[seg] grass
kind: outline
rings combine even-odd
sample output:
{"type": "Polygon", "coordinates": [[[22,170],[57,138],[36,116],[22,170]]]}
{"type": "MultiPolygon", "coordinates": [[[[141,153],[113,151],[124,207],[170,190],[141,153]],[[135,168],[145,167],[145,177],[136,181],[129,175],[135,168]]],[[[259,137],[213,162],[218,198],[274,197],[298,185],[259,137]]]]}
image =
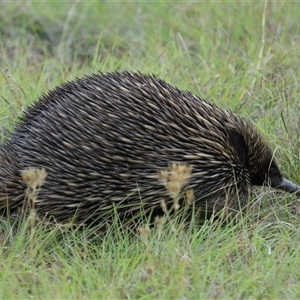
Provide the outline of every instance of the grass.
{"type": "MultiPolygon", "coordinates": [[[[298,24],[300,9],[298,3],[264,2],[175,2],[106,2],[100,3],[84,1],[69,2],[3,1],[0,5],[0,116],[1,120],[0,140],[4,141],[9,135],[23,110],[47,90],[68,80],[97,71],[134,70],[154,74],[183,89],[188,89],[199,96],[252,120],[267,139],[288,178],[300,184],[300,103],[298,98],[300,85],[299,33],[298,24]]],[[[58,226],[52,228],[37,225],[33,230],[25,219],[20,226],[1,219],[0,264],[0,299],[42,298],[47,299],[158,299],[225,299],[232,298],[295,299],[300,297],[299,258],[299,203],[295,196],[256,189],[253,195],[253,205],[247,214],[236,223],[224,226],[207,222],[200,228],[193,226],[183,230],[180,221],[168,218],[163,228],[147,228],[146,224],[140,231],[124,232],[117,221],[104,233],[68,229],[58,226]]]]}

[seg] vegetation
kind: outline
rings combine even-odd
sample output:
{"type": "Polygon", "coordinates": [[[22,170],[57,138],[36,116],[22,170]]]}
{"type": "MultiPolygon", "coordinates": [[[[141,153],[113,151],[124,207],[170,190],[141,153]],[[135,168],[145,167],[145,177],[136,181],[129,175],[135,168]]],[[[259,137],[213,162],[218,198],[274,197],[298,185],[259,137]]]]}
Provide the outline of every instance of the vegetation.
{"type": "MultiPolygon", "coordinates": [[[[190,90],[201,97],[252,120],[267,139],[288,178],[300,184],[300,102],[298,98],[300,87],[299,31],[300,7],[297,2],[287,3],[274,1],[256,2],[178,2],[161,1],[156,3],[136,2],[97,2],[83,1],[49,2],[29,1],[0,1],[0,141],[6,140],[24,110],[44,92],[68,80],[97,71],[136,70],[145,73],[152,73],[181,88],[190,90]]],[[[192,223],[188,228],[176,217],[167,217],[153,228],[144,223],[140,228],[124,229],[117,219],[106,231],[84,230],[59,225],[53,226],[35,225],[29,220],[13,224],[5,218],[0,218],[0,299],[42,298],[47,299],[159,299],[224,299],[232,298],[295,299],[300,297],[299,203],[297,197],[264,189],[254,189],[248,213],[236,222],[225,226],[207,221],[200,227],[192,223]]]]}

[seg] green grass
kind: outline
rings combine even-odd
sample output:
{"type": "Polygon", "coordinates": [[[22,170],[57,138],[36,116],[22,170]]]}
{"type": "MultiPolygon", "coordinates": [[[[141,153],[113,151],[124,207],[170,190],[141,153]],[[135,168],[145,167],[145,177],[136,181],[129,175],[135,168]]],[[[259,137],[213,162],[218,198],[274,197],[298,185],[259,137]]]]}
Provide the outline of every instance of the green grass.
{"type": "MultiPolygon", "coordinates": [[[[299,30],[300,6],[297,2],[225,2],[175,3],[161,1],[156,3],[134,2],[56,2],[15,1],[0,3],[0,140],[7,138],[24,109],[46,91],[68,80],[97,71],[134,70],[154,74],[183,89],[188,89],[201,97],[254,121],[273,149],[286,177],[300,184],[300,102],[298,97],[300,88],[299,30]]],[[[168,220],[162,230],[154,229],[123,233],[118,222],[104,234],[93,232],[93,238],[87,236],[90,231],[78,232],[70,229],[37,227],[33,233],[24,221],[19,228],[1,219],[0,252],[0,299],[48,299],[159,299],[229,299],[253,298],[258,299],[300,298],[299,202],[296,197],[282,193],[277,194],[267,189],[255,189],[253,196],[253,205],[247,214],[235,224],[224,226],[207,222],[200,228],[191,227],[184,230],[173,220],[168,220]]]]}

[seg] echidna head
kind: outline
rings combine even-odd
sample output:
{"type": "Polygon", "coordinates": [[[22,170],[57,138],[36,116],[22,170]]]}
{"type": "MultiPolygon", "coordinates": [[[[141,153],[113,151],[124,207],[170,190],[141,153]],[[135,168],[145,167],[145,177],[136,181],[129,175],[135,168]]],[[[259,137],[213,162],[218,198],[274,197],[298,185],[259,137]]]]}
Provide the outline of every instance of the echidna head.
{"type": "Polygon", "coordinates": [[[278,166],[276,162],[273,159],[270,166],[267,174],[268,176],[267,178],[269,183],[272,188],[280,189],[286,191],[290,193],[294,193],[298,196],[300,196],[300,186],[299,186],[292,182],[288,180],[282,175],[278,166]]]}
{"type": "Polygon", "coordinates": [[[288,180],[283,176],[277,163],[276,162],[270,149],[266,148],[263,156],[260,161],[260,165],[257,171],[251,178],[251,184],[260,186],[264,185],[268,185],[276,189],[280,189],[286,191],[290,193],[294,193],[300,197],[300,186],[299,186],[288,180]]]}
{"type": "Polygon", "coordinates": [[[251,123],[247,122],[246,123],[243,119],[239,119],[240,125],[240,134],[244,137],[245,146],[247,150],[247,165],[250,177],[250,181],[252,185],[260,186],[267,185],[271,186],[272,188],[279,189],[292,193],[294,193],[298,196],[300,196],[300,187],[292,182],[284,178],[278,165],[274,157],[274,153],[266,143],[264,139],[251,123]]]}

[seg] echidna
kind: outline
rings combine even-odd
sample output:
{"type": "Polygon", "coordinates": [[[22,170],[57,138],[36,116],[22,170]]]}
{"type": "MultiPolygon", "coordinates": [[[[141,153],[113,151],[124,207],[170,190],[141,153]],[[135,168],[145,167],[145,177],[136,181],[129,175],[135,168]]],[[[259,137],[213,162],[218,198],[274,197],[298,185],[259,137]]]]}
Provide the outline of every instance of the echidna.
{"type": "Polygon", "coordinates": [[[180,90],[153,76],[127,72],[115,73],[100,73],[74,80],[54,89],[42,97],[24,116],[9,140],[0,148],[0,209],[4,211],[17,209],[26,203],[26,184],[22,178],[22,171],[31,168],[41,168],[46,170],[47,176],[35,202],[35,208],[39,214],[53,216],[59,222],[66,222],[71,219],[81,222],[100,216],[116,207],[119,214],[123,216],[130,215],[141,209],[148,211],[161,211],[163,202],[170,209],[176,197],[177,207],[185,205],[187,192],[192,191],[195,207],[209,211],[219,211],[224,207],[234,211],[244,208],[249,198],[251,186],[268,184],[272,187],[300,195],[300,187],[285,179],[282,175],[270,149],[262,137],[250,122],[203,100],[189,92],[180,90]]]}

